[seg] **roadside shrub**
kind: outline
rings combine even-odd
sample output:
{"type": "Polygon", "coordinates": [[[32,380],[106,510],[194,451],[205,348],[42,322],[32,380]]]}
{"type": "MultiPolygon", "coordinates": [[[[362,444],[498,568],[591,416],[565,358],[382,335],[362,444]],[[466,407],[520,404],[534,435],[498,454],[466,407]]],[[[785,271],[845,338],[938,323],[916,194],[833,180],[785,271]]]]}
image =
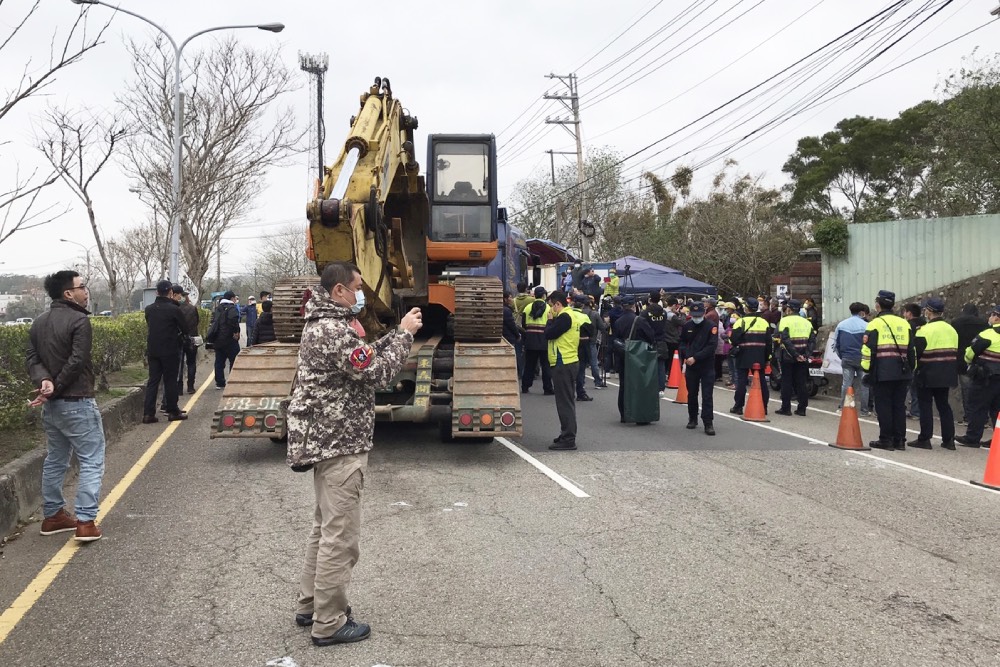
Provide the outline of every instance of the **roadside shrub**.
{"type": "MultiPolygon", "coordinates": [[[[146,351],[146,324],[142,312],[125,314],[112,318],[91,318],[93,333],[92,359],[98,391],[108,390],[108,374],[120,370],[125,365],[143,361],[146,351]]],[[[30,327],[26,325],[0,326],[0,428],[10,428],[24,425],[33,413],[27,406],[27,399],[34,388],[27,373],[26,358],[30,327]]],[[[200,321],[207,327],[206,313],[200,313],[200,321]]]]}
{"type": "Polygon", "coordinates": [[[841,218],[835,217],[822,220],[814,225],[813,234],[814,239],[824,253],[834,257],[842,257],[847,256],[850,234],[847,222],[841,218]]]}

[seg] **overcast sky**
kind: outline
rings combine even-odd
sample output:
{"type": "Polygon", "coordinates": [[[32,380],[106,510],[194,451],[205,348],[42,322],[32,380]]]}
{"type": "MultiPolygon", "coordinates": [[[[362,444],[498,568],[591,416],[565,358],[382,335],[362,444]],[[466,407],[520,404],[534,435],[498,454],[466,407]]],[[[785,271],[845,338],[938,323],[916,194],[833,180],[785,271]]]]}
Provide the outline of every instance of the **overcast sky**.
{"type": "MultiPolygon", "coordinates": [[[[282,22],[288,27],[279,34],[241,30],[238,39],[259,47],[278,44],[289,67],[298,70],[297,52],[330,53],[327,89],[327,163],[339,152],[359,96],[377,75],[390,77],[395,95],[420,120],[418,158],[424,167],[422,139],[429,133],[499,133],[501,199],[520,178],[549,172],[548,149],[571,150],[574,142],[563,128],[542,122],[559,111],[539,99],[546,91],[557,92],[560,86],[544,74],[579,72],[584,143],[586,147],[608,146],[626,156],[670,134],[669,138],[625,163],[627,176],[653,167],[668,175],[679,164],[697,164],[772,119],[775,113],[813,88],[825,90],[834,74],[861,56],[874,40],[862,44],[791,92],[779,91],[743,112],[760,111],[758,118],[736,115],[715,126],[677,130],[776,73],[891,4],[888,0],[607,0],[437,0],[417,4],[392,0],[380,3],[236,0],[121,1],[121,5],[158,21],[180,41],[192,32],[220,24],[282,22]]],[[[989,55],[1000,37],[1000,27],[995,23],[857,90],[814,107],[727,154],[774,187],[786,182],[780,169],[799,137],[825,132],[843,117],[862,115],[890,117],[924,99],[934,98],[936,85],[980,44],[979,55],[989,55]]],[[[113,110],[115,95],[129,82],[130,70],[123,39],[154,39],[152,29],[129,16],[117,15],[103,45],[63,72],[47,96],[23,103],[0,124],[0,178],[11,181],[15,162],[24,170],[41,164],[34,143],[33,117],[51,104],[113,110]]],[[[304,227],[304,208],[311,189],[306,165],[314,162],[313,153],[271,173],[250,217],[226,235],[222,272],[235,273],[252,266],[255,236],[294,221],[304,227]]],[[[43,274],[80,260],[81,248],[57,240],[64,237],[90,247],[94,242],[84,210],[75,204],[70,213],[50,225],[16,234],[0,246],[0,272],[43,274]]],[[[842,91],[988,22],[998,0],[957,0],[833,92],[842,91]]],[[[44,63],[53,30],[66,31],[79,10],[70,0],[44,0],[42,8],[0,58],[0,86],[12,88],[27,58],[44,63]]],[[[147,212],[115,164],[100,175],[94,188],[97,213],[105,233],[111,235],[145,218],[147,212]]],[[[0,7],[0,36],[32,5],[31,0],[5,0],[0,7]]],[[[311,114],[305,74],[293,100],[303,127],[311,114]]],[[[695,189],[704,190],[722,163],[721,156],[696,172],[695,189]]],[[[63,185],[45,190],[46,203],[74,201],[63,185]]],[[[924,5],[941,6],[945,0],[915,0],[900,9],[898,21],[924,5]]],[[[93,7],[90,20],[94,26],[111,15],[110,8],[93,7]]],[[[189,46],[192,53],[214,40],[210,34],[189,46]]]]}

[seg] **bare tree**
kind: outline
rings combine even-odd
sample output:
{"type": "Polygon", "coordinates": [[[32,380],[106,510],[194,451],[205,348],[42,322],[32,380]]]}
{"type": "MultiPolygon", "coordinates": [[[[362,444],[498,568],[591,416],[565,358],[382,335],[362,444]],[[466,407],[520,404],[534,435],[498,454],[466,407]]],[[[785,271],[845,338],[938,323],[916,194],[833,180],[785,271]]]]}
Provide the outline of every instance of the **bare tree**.
{"type": "MultiPolygon", "coordinates": [[[[68,31],[61,35],[59,30],[54,32],[49,44],[49,58],[46,64],[36,66],[30,57],[25,60],[18,81],[12,88],[4,90],[0,99],[0,120],[4,119],[19,104],[41,93],[54,83],[59,71],[79,61],[86,53],[102,43],[102,37],[109,24],[105,23],[96,33],[88,32],[87,10],[83,7],[68,31]]],[[[44,225],[66,213],[68,209],[55,204],[38,207],[40,192],[59,178],[57,171],[41,173],[36,169],[23,171],[16,161],[11,169],[16,175],[0,192],[0,245],[16,232],[44,225]]],[[[0,25],[10,26],[0,33],[0,60],[8,71],[16,71],[17,67],[3,51],[10,49],[12,40],[32,21],[42,1],[36,0],[28,10],[19,16],[3,18],[4,0],[0,0],[0,25]]],[[[0,148],[9,145],[11,141],[0,141],[0,148]]]]}
{"type": "Polygon", "coordinates": [[[136,261],[137,276],[141,276],[144,282],[144,287],[152,287],[156,281],[162,279],[167,275],[169,255],[169,243],[166,226],[159,221],[159,217],[154,209],[154,217],[143,223],[130,228],[121,236],[121,242],[136,261]]]}
{"type": "Polygon", "coordinates": [[[111,309],[114,315],[128,309],[129,297],[134,289],[139,272],[138,257],[131,252],[127,240],[127,234],[123,234],[118,237],[109,240],[104,243],[104,262],[95,266],[96,273],[107,283],[111,298],[111,309]],[[119,293],[124,295],[124,299],[116,299],[119,293]]]}
{"type": "Polygon", "coordinates": [[[290,224],[273,233],[261,236],[254,255],[246,268],[248,274],[253,275],[255,284],[260,284],[272,288],[281,278],[300,276],[315,275],[316,271],[315,263],[307,258],[305,254],[306,241],[304,224],[290,224]]]}
{"type": "Polygon", "coordinates": [[[49,161],[61,181],[66,184],[84,205],[102,263],[111,298],[111,310],[115,311],[118,284],[120,279],[121,260],[115,257],[107,239],[102,238],[91,194],[93,181],[106,165],[120,145],[127,132],[126,128],[117,120],[106,120],[87,110],[68,112],[52,108],[45,116],[43,134],[38,147],[49,161]]]}
{"type": "MultiPolygon", "coordinates": [[[[285,67],[276,50],[260,51],[238,44],[233,38],[221,42],[188,60],[184,87],[186,91],[181,206],[181,242],[188,275],[201,293],[214,248],[227,228],[249,212],[263,187],[266,171],[298,151],[303,132],[297,130],[292,109],[279,106],[283,98],[296,87],[292,73],[285,67]]],[[[136,79],[121,101],[137,132],[128,140],[127,167],[129,173],[153,199],[155,209],[168,218],[173,210],[171,169],[173,112],[172,96],[173,54],[160,40],[151,48],[131,42],[130,47],[136,79]]]]}

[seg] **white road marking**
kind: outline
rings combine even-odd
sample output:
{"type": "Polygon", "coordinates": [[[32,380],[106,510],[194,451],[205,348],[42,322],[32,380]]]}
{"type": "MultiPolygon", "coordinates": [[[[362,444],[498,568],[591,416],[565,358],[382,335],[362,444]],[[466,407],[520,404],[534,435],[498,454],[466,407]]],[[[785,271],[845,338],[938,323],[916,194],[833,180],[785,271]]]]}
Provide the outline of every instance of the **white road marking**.
{"type": "MultiPolygon", "coordinates": [[[[996,494],[1000,492],[992,489],[972,484],[968,481],[946,475],[894,460],[885,458],[862,451],[839,450],[851,454],[887,464],[947,481],[959,484],[966,488],[981,490],[996,494]]],[[[762,423],[742,420],[739,416],[713,411],[717,415],[757,427],[762,428],[807,441],[814,445],[828,446],[828,443],[822,442],[813,438],[767,425],[762,423]]],[[[810,407],[808,409],[827,414],[839,416],[835,413],[810,407]]],[[[673,403],[672,399],[663,396],[661,400],[673,403]]],[[[620,386],[609,381],[608,385],[620,386]]],[[[908,431],[912,433],[918,433],[915,431],[908,431]]],[[[774,402],[773,398],[770,402],[774,402]]]]}
{"type": "Polygon", "coordinates": [[[468,503],[464,502],[455,502],[454,505],[456,507],[468,507],[468,503]]]}
{"type": "Polygon", "coordinates": [[[404,501],[397,501],[399,502],[392,503],[391,506],[403,506],[408,507],[412,506],[412,505],[404,501]]]}
{"type": "Polygon", "coordinates": [[[266,667],[299,667],[295,660],[290,657],[286,657],[278,658],[270,660],[266,663],[265,662],[266,667]]]}
{"type": "Polygon", "coordinates": [[[591,496],[585,492],[567,479],[556,472],[532,456],[509,440],[503,437],[497,437],[496,440],[513,452],[529,463],[545,475],[578,498],[588,498],[591,496]]]}

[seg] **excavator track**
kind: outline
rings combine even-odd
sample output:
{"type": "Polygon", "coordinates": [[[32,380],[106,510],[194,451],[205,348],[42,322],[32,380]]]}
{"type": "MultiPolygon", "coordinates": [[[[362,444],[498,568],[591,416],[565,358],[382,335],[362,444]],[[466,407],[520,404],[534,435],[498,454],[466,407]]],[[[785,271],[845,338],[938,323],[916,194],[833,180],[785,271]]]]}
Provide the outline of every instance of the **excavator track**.
{"type": "Polygon", "coordinates": [[[466,342],[496,342],[501,340],[503,321],[503,285],[498,277],[457,277],[454,282],[455,297],[454,340],[466,342]]]}
{"type": "Polygon", "coordinates": [[[318,276],[302,276],[280,280],[274,287],[272,293],[272,310],[276,337],[279,342],[299,342],[304,323],[300,311],[302,304],[302,297],[305,290],[310,289],[317,285],[319,281],[318,276]]]}

